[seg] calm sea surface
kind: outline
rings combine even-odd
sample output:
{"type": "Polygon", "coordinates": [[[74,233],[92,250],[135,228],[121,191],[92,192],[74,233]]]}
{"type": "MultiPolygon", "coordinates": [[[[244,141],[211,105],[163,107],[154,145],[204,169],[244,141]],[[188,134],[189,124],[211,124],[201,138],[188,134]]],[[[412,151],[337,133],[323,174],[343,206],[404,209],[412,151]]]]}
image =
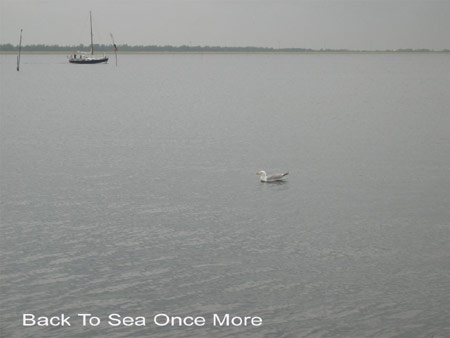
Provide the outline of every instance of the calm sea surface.
{"type": "Polygon", "coordinates": [[[119,55],[119,66],[109,65],[70,65],[64,55],[23,55],[20,73],[15,70],[15,55],[1,56],[1,260],[1,337],[388,337],[449,337],[450,329],[449,133],[450,89],[450,55],[269,55],[119,55]],[[22,327],[22,313],[71,316],[70,328],[22,327]],[[204,316],[208,323],[203,327],[156,327],[152,317],[159,313],[180,316],[204,316]],[[262,327],[214,327],[210,322],[213,314],[263,317],[262,327]],[[146,327],[108,326],[107,315],[146,316],[146,327]],[[255,174],[258,170],[290,172],[285,184],[263,184],[255,174]],[[99,327],[82,327],[78,313],[90,313],[103,319],[99,327]]]}

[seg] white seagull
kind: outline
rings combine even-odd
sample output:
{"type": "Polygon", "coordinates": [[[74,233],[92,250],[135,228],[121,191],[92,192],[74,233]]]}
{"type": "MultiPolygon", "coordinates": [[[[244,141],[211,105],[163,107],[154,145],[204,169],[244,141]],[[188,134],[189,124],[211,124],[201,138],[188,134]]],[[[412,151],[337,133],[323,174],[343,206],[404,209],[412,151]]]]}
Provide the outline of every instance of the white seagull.
{"type": "Polygon", "coordinates": [[[255,174],[258,175],[260,175],[260,181],[263,182],[269,182],[282,181],[285,176],[288,175],[288,172],[279,174],[267,175],[265,171],[259,171],[255,174]]]}

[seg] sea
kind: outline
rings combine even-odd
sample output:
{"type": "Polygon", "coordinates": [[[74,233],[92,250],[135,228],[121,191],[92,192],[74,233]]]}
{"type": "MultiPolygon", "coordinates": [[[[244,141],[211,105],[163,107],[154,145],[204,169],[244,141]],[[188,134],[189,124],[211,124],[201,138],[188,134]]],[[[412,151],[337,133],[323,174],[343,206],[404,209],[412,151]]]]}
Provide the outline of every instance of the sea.
{"type": "Polygon", "coordinates": [[[108,64],[70,65],[65,55],[22,55],[20,71],[16,70],[16,55],[0,55],[0,96],[1,189],[0,290],[1,337],[34,337],[226,337],[439,338],[450,337],[450,131],[450,54],[433,53],[347,53],[270,54],[168,54],[118,55],[117,66],[113,54],[108,64]],[[272,173],[290,172],[282,183],[261,183],[257,171],[272,173]]]}

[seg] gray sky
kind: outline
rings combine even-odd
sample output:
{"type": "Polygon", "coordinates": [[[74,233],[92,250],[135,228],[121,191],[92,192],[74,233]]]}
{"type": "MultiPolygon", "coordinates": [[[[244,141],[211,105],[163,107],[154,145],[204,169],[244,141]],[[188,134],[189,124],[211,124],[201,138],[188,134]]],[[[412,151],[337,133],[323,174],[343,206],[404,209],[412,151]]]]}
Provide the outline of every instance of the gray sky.
{"type": "Polygon", "coordinates": [[[89,10],[93,11],[95,43],[110,43],[109,32],[113,33],[117,44],[142,45],[202,45],[282,47],[348,49],[383,49],[416,48],[441,49],[450,48],[450,0],[0,0],[0,43],[18,44],[20,28],[24,29],[23,44],[55,44],[66,45],[89,44],[89,10]]]}

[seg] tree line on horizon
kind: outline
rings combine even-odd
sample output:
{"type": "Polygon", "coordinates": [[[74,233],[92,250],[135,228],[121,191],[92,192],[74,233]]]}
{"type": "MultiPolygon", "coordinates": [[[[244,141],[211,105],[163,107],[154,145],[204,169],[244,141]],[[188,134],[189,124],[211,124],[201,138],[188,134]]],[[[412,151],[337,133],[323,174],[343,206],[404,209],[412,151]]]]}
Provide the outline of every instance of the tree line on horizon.
{"type": "MultiPolygon", "coordinates": [[[[189,46],[185,45],[179,46],[164,45],[166,46],[148,45],[135,45],[131,46],[126,44],[116,46],[119,51],[130,52],[283,52],[290,53],[295,52],[299,53],[304,52],[450,52],[449,48],[437,51],[428,49],[409,49],[383,50],[360,50],[338,49],[320,49],[318,50],[306,48],[283,48],[261,47],[254,47],[250,46],[244,47],[231,47],[209,46],[189,46]]],[[[55,45],[35,44],[22,46],[22,51],[37,52],[68,52],[73,51],[90,52],[90,45],[81,44],[76,46],[65,46],[55,45]]],[[[94,44],[94,50],[101,52],[110,52],[114,50],[111,45],[99,44],[94,44]]],[[[0,52],[10,52],[17,51],[18,47],[11,44],[0,44],[0,52]]]]}

